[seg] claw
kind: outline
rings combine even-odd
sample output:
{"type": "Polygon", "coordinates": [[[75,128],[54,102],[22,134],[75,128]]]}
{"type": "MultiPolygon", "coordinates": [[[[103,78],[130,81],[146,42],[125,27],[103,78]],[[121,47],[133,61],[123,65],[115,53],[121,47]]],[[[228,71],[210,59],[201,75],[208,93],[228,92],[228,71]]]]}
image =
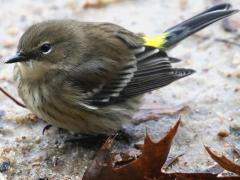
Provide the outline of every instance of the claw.
{"type": "Polygon", "coordinates": [[[53,126],[49,124],[45,126],[42,131],[42,135],[44,135],[45,131],[50,129],[50,128],[53,126]]]}

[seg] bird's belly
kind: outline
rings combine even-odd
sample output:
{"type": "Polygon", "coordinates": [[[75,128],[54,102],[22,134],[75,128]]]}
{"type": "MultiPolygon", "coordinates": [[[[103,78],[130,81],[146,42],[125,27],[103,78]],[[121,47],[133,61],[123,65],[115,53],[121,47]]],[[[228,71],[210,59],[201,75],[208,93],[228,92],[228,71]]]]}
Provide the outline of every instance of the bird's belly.
{"type": "Polygon", "coordinates": [[[109,107],[107,110],[104,108],[96,110],[87,111],[81,108],[82,107],[72,106],[70,102],[63,101],[61,97],[64,95],[64,92],[56,91],[51,90],[47,87],[43,85],[31,86],[22,84],[21,87],[18,87],[20,97],[21,97],[27,107],[40,118],[46,121],[50,124],[66,129],[77,132],[86,133],[98,133],[111,133],[122,128],[122,126],[130,117],[126,111],[121,109],[117,110],[113,110],[109,111],[109,107]]]}

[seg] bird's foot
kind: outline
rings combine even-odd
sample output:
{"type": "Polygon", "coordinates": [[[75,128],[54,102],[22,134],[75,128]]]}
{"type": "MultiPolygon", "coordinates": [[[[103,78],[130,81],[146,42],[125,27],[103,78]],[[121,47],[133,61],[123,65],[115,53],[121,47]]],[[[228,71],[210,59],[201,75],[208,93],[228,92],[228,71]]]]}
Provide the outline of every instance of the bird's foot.
{"type": "Polygon", "coordinates": [[[124,129],[117,131],[117,133],[114,133],[110,135],[108,134],[76,134],[75,137],[72,137],[65,140],[66,143],[75,143],[82,144],[80,145],[87,148],[96,147],[100,147],[106,140],[109,136],[113,136],[111,137],[117,136],[114,138],[118,141],[119,141],[130,144],[131,139],[131,135],[127,133],[124,129]]]}
{"type": "Polygon", "coordinates": [[[86,134],[76,134],[75,137],[72,137],[65,140],[65,143],[76,143],[81,145],[81,146],[86,148],[101,147],[102,144],[104,143],[108,136],[103,134],[96,135],[86,134]]]}
{"type": "Polygon", "coordinates": [[[43,134],[53,126],[49,124],[45,126],[42,131],[42,135],[45,135],[43,134]]]}
{"type": "Polygon", "coordinates": [[[131,140],[133,139],[131,135],[132,134],[130,134],[124,129],[122,129],[118,131],[117,134],[117,135],[115,139],[124,143],[130,144],[131,140]]]}

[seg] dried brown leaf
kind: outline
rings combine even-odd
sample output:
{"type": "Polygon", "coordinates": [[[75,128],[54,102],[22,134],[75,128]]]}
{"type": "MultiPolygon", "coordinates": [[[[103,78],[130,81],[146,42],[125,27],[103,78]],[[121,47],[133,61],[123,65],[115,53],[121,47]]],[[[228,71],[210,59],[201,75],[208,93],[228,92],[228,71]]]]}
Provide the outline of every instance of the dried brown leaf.
{"type": "MultiPolygon", "coordinates": [[[[129,162],[125,162],[123,166],[113,167],[113,164],[110,151],[114,138],[109,138],[99,151],[95,159],[91,165],[84,174],[83,180],[108,180],[110,179],[119,180],[176,180],[174,179],[181,180],[198,180],[231,179],[239,179],[239,177],[218,177],[218,174],[222,172],[222,168],[218,166],[208,169],[207,171],[195,173],[183,173],[179,172],[175,173],[166,173],[163,168],[163,166],[166,162],[171,146],[172,141],[176,133],[180,123],[180,119],[174,127],[170,129],[166,136],[162,138],[158,143],[154,143],[147,133],[145,139],[144,144],[140,149],[142,153],[138,158],[129,162]]],[[[218,162],[221,166],[230,171],[239,174],[240,170],[240,166],[229,160],[224,156],[220,156],[213,152],[206,146],[204,146],[214,160],[218,162]]]]}
{"type": "Polygon", "coordinates": [[[143,148],[142,153],[138,159],[132,162],[123,168],[116,169],[116,173],[121,175],[123,177],[129,177],[129,174],[132,174],[132,178],[131,176],[130,179],[140,179],[144,177],[160,177],[161,173],[161,169],[165,162],[167,158],[168,154],[170,150],[172,141],[176,133],[180,123],[180,121],[178,121],[174,127],[170,129],[166,136],[156,143],[152,142],[148,134],[146,135],[143,148]]]}
{"type": "Polygon", "coordinates": [[[165,162],[167,158],[168,154],[170,150],[172,141],[176,133],[180,123],[180,119],[174,127],[170,129],[166,136],[156,143],[152,142],[152,141],[147,133],[144,141],[144,145],[142,150],[142,154],[137,159],[132,161],[128,164],[122,167],[118,168],[113,168],[110,156],[110,148],[114,139],[109,139],[103,146],[97,155],[91,166],[88,168],[83,177],[83,180],[92,180],[97,179],[106,180],[110,179],[119,180],[140,180],[146,177],[152,178],[156,177],[164,179],[168,178],[174,179],[173,175],[164,174],[160,171],[165,162]]]}
{"type": "Polygon", "coordinates": [[[227,158],[223,155],[218,154],[217,152],[212,150],[207,146],[205,146],[206,151],[207,151],[212,158],[213,159],[220,165],[225,169],[231,172],[233,172],[239,175],[240,175],[240,165],[236,164],[232,161],[227,158]]]}
{"type": "Polygon", "coordinates": [[[85,172],[83,178],[83,180],[90,180],[99,179],[104,180],[108,178],[109,176],[110,180],[113,173],[113,170],[111,161],[110,152],[111,148],[114,138],[108,138],[97,154],[95,159],[85,172]]]}

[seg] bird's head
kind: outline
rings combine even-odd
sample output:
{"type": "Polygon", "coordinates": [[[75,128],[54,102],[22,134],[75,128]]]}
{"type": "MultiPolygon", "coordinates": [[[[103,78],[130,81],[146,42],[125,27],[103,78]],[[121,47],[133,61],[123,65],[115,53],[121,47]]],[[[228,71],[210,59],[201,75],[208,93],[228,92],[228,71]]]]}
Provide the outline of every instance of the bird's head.
{"type": "Polygon", "coordinates": [[[30,27],[22,36],[19,41],[16,55],[8,59],[5,63],[16,63],[18,64],[23,75],[27,78],[38,78],[47,73],[51,71],[58,71],[65,70],[75,63],[76,61],[72,60],[75,55],[81,54],[76,47],[80,49],[82,45],[80,40],[81,38],[81,32],[79,35],[78,30],[76,23],[73,21],[56,20],[54,21],[48,21],[35,24],[30,27]]]}

